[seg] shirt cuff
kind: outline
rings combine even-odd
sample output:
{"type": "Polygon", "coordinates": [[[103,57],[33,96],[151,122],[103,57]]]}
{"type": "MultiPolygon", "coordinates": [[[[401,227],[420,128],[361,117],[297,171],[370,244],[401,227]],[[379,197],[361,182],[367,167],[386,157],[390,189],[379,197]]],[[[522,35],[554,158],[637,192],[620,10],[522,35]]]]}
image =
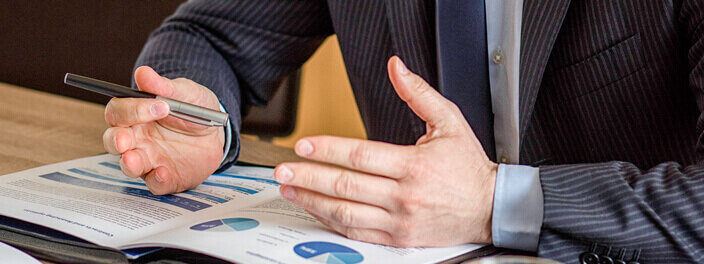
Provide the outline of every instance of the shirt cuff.
{"type": "Polygon", "coordinates": [[[508,248],[536,252],[543,218],[543,195],[539,177],[539,169],[531,166],[500,164],[498,168],[495,190],[492,218],[492,234],[493,244],[498,247],[508,248]]]}
{"type": "MultiPolygon", "coordinates": [[[[224,166],[223,165],[222,163],[224,162],[229,152],[231,146],[232,138],[232,132],[230,118],[228,118],[227,122],[224,128],[225,134],[225,140],[223,157],[222,158],[220,167],[224,166]]],[[[226,113],[227,113],[226,109],[224,108],[222,104],[220,104],[220,111],[226,113]]]]}

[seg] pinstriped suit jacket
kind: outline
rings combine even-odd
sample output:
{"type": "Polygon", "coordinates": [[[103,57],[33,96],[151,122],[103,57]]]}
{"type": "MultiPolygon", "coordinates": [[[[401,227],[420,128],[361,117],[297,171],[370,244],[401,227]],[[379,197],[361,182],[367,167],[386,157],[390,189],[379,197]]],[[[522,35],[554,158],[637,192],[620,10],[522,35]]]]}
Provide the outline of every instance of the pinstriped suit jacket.
{"type": "MultiPolygon", "coordinates": [[[[704,4],[701,0],[615,1],[524,0],[520,80],[520,98],[521,164],[540,164],[540,177],[544,195],[544,218],[537,255],[572,263],[594,243],[613,247],[612,256],[622,248],[628,257],[637,249],[642,249],[640,263],[667,263],[704,262],[704,149],[704,71],[704,4]]],[[[390,55],[400,55],[412,70],[437,87],[437,76],[434,22],[434,0],[309,0],[305,1],[269,0],[203,1],[185,3],[153,33],[136,65],[150,65],[166,76],[190,78],[212,89],[219,97],[235,122],[240,120],[240,113],[248,104],[261,104],[267,100],[277,79],[299,68],[328,35],[337,34],[356,99],[370,139],[411,145],[425,130],[425,126],[396,95],[387,77],[385,65],[390,55]]],[[[230,153],[229,162],[236,158],[238,145],[230,153]]],[[[239,132],[239,121],[234,130],[239,132]]]]}

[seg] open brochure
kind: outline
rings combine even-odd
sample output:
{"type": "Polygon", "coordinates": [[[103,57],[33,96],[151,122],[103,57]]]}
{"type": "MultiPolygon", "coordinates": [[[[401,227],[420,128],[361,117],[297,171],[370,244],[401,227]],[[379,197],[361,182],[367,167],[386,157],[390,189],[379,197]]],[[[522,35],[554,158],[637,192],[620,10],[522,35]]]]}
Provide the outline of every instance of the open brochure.
{"type": "Polygon", "coordinates": [[[365,263],[435,263],[483,247],[479,245],[466,245],[444,248],[395,248],[350,240],[333,232],[297,206],[280,197],[278,184],[273,179],[273,168],[235,166],[220,174],[214,174],[196,188],[179,194],[158,196],[151,194],[141,179],[131,179],[122,174],[118,164],[118,157],[106,154],[36,168],[0,177],[0,214],[9,217],[54,229],[99,245],[125,250],[159,247],[175,248],[196,252],[239,263],[338,263],[342,264],[365,263]]]}

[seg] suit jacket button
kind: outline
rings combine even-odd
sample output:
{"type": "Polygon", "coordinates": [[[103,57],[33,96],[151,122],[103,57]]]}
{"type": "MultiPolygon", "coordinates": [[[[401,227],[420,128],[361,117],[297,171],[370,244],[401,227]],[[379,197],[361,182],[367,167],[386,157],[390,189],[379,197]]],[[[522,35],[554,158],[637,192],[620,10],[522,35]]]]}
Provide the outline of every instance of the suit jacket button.
{"type": "Polygon", "coordinates": [[[608,256],[602,255],[600,256],[599,257],[599,264],[614,264],[614,262],[612,258],[608,256]]]}
{"type": "Polygon", "coordinates": [[[583,264],[600,264],[599,260],[599,256],[595,253],[591,252],[585,252],[580,255],[580,263],[583,264]]]}

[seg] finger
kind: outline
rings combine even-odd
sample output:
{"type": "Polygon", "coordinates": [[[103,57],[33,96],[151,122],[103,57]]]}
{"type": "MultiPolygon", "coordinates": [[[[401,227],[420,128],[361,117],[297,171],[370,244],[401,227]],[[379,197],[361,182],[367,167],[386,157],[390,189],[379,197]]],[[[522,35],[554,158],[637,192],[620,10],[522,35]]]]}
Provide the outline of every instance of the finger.
{"type": "MultiPolygon", "coordinates": [[[[190,80],[182,78],[178,78],[172,80],[161,76],[151,68],[147,66],[141,66],[135,70],[135,82],[140,90],[171,99],[183,101],[215,110],[219,111],[219,102],[216,95],[207,88],[190,80]]],[[[173,117],[167,117],[162,120],[159,120],[160,124],[189,133],[193,132],[200,133],[213,130],[218,129],[186,121],[173,117]]]]}
{"type": "Polygon", "coordinates": [[[394,56],[388,60],[388,75],[398,96],[407,103],[414,113],[426,122],[433,126],[443,125],[445,123],[457,120],[457,115],[462,116],[457,107],[450,101],[445,98],[419,76],[411,72],[404,64],[399,57],[394,56]]]}
{"type": "Polygon", "coordinates": [[[174,92],[173,85],[171,85],[170,80],[166,78],[161,76],[149,66],[139,66],[135,71],[134,78],[139,90],[147,92],[152,94],[174,99],[173,96],[174,92]]]}
{"type": "Polygon", "coordinates": [[[399,178],[404,177],[408,166],[407,162],[411,161],[412,156],[414,151],[413,146],[403,146],[375,141],[327,136],[316,136],[302,139],[297,142],[294,149],[299,156],[314,160],[338,165],[352,169],[382,176],[394,178],[399,178]]]}
{"type": "Polygon", "coordinates": [[[286,163],[278,165],[274,172],[275,178],[279,183],[303,188],[327,195],[333,197],[360,202],[382,207],[388,209],[392,208],[394,199],[398,185],[396,181],[384,177],[376,176],[322,164],[306,162],[307,163],[286,163]]]}
{"type": "Polygon", "coordinates": [[[140,177],[152,170],[152,164],[147,154],[141,149],[133,149],[123,153],[120,160],[120,166],[124,174],[129,177],[134,178],[140,177]]]}
{"type": "Polygon", "coordinates": [[[166,166],[160,166],[149,172],[143,179],[151,192],[155,195],[163,195],[175,193],[179,191],[179,186],[170,173],[166,166]]]}
{"type": "Polygon", "coordinates": [[[128,127],[137,124],[145,123],[161,119],[167,116],[169,112],[169,106],[166,102],[157,99],[125,98],[113,98],[108,103],[105,109],[105,121],[111,126],[128,127]]]}
{"type": "Polygon", "coordinates": [[[390,227],[390,223],[391,217],[387,211],[378,207],[360,203],[334,198],[300,188],[283,185],[280,190],[284,198],[334,223],[345,226],[365,228],[386,229],[390,227]]]}
{"type": "Polygon", "coordinates": [[[118,155],[127,151],[135,148],[136,139],[133,131],[131,128],[115,127],[110,127],[104,132],[103,137],[103,142],[105,150],[109,153],[114,155],[118,155]]]}
{"type": "MultiPolygon", "coordinates": [[[[135,70],[135,82],[140,90],[157,95],[172,99],[178,100],[191,101],[190,99],[194,99],[204,97],[204,92],[210,92],[206,87],[200,87],[204,89],[193,89],[193,82],[182,78],[173,79],[173,80],[161,76],[149,66],[141,66],[135,70]]],[[[218,110],[217,109],[207,105],[203,106],[218,110]]]]}
{"type": "Polygon", "coordinates": [[[387,232],[381,230],[364,228],[357,228],[345,226],[332,222],[326,219],[325,218],[309,212],[313,216],[322,223],[332,229],[336,232],[350,239],[360,241],[371,243],[387,245],[395,245],[394,241],[391,235],[387,232]]]}

